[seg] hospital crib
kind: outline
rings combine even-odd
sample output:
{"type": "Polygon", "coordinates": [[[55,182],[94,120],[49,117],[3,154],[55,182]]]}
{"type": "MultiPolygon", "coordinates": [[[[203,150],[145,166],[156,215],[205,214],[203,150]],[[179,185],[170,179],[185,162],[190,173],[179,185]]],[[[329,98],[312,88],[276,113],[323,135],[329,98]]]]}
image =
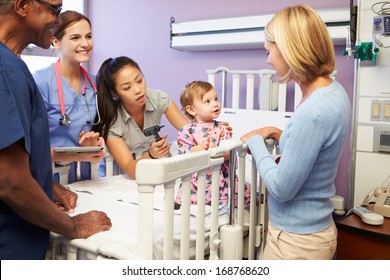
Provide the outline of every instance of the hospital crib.
{"type": "MultiPolygon", "coordinates": [[[[52,242],[48,258],[63,259],[214,259],[257,259],[261,257],[264,244],[266,213],[265,189],[257,175],[254,163],[252,166],[250,182],[252,189],[251,205],[250,210],[244,209],[244,198],[245,170],[247,150],[246,145],[238,140],[233,139],[222,141],[219,147],[204,151],[155,160],[141,160],[137,166],[137,182],[123,175],[115,176],[70,184],[68,187],[79,195],[79,204],[82,208],[81,213],[93,209],[105,210],[112,220],[113,226],[111,231],[99,233],[86,239],[75,239],[69,240],[52,232],[51,237],[52,242]],[[213,177],[219,177],[219,169],[223,161],[222,154],[227,151],[231,151],[231,163],[235,166],[236,156],[238,156],[238,202],[235,208],[232,200],[230,205],[218,205],[219,180],[213,180],[212,206],[204,205],[204,200],[199,200],[198,205],[190,205],[190,182],[193,172],[198,172],[199,179],[198,196],[205,194],[206,178],[206,169],[213,168],[213,177]],[[180,210],[174,210],[174,199],[179,181],[183,189],[183,200],[180,210]],[[120,193],[116,197],[110,194],[112,192],[120,193]],[[134,198],[136,191],[139,197],[134,198]],[[121,182],[117,186],[114,182],[121,182]]],[[[273,142],[269,141],[270,153],[275,153],[273,142]]],[[[230,180],[232,185],[235,180],[230,180]]],[[[236,170],[232,169],[232,175],[236,170]]]]}

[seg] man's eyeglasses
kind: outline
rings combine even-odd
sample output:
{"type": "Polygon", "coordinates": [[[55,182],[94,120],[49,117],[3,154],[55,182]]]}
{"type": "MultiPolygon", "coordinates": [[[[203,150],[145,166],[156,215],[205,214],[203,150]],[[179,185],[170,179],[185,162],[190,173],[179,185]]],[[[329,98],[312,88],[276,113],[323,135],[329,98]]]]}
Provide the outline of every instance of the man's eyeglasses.
{"type": "Polygon", "coordinates": [[[45,6],[50,9],[55,16],[58,17],[61,12],[62,8],[62,5],[54,5],[48,2],[41,0],[32,0],[39,3],[45,6]]]}

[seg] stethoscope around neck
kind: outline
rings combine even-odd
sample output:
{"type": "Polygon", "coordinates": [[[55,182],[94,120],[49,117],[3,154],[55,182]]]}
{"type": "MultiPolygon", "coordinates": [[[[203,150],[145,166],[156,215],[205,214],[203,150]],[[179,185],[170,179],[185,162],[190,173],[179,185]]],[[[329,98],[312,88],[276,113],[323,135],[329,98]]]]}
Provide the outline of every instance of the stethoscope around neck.
{"type": "MultiPolygon", "coordinates": [[[[87,124],[95,125],[99,124],[101,120],[99,111],[98,107],[97,94],[97,89],[92,79],[86,70],[80,65],[80,69],[83,75],[83,82],[81,92],[87,108],[89,120],[87,120],[87,124]],[[96,108],[97,112],[98,120],[95,124],[92,120],[90,108],[87,101],[85,88],[87,80],[88,79],[93,88],[94,92],[96,108]]],[[[59,124],[61,125],[69,126],[71,123],[71,119],[66,113],[64,102],[63,89],[62,84],[62,80],[60,70],[60,58],[55,64],[55,70],[57,86],[61,113],[61,116],[59,120],[59,124]]]]}

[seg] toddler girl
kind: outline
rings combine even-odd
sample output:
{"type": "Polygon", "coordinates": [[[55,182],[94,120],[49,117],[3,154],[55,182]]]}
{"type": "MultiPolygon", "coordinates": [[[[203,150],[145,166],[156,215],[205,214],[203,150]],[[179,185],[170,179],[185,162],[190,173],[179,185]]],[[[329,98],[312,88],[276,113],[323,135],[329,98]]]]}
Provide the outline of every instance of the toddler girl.
{"type": "MultiPolygon", "coordinates": [[[[221,140],[230,139],[232,135],[226,125],[216,120],[221,112],[221,105],[218,100],[218,96],[214,88],[210,83],[202,81],[195,81],[186,85],[180,97],[180,102],[185,115],[190,119],[190,123],[185,125],[179,130],[177,138],[178,148],[178,153],[181,154],[209,149],[218,146],[221,140]]],[[[229,183],[229,153],[224,156],[225,160],[221,167],[220,174],[220,192],[219,204],[227,204],[229,197],[229,191],[228,187],[229,183]]],[[[206,184],[206,195],[205,200],[206,205],[211,205],[211,169],[207,171],[206,184]]],[[[197,174],[195,173],[192,178],[191,185],[191,204],[197,204],[197,174]]],[[[244,206],[249,208],[250,194],[250,187],[247,183],[245,186],[245,201],[244,206]]],[[[177,195],[175,203],[175,209],[179,208],[181,204],[182,189],[180,188],[177,195]]]]}

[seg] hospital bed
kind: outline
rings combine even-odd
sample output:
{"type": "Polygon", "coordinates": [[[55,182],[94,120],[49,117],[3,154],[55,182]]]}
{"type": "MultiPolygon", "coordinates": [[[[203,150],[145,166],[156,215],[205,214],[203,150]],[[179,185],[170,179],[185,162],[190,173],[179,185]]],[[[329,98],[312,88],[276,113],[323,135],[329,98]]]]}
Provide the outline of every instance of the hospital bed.
{"type": "MultiPolygon", "coordinates": [[[[243,180],[239,180],[239,187],[237,208],[231,205],[219,205],[218,200],[219,180],[212,180],[218,185],[211,188],[217,192],[212,194],[212,205],[204,205],[204,200],[199,200],[198,205],[190,205],[190,183],[193,172],[198,172],[199,179],[198,196],[205,192],[207,168],[213,168],[213,177],[219,176],[219,169],[223,161],[222,154],[226,151],[232,150],[232,163],[238,157],[238,178],[245,178],[246,145],[237,139],[224,140],[219,147],[205,151],[156,160],[142,160],[137,166],[137,181],[131,179],[125,174],[77,182],[66,186],[78,194],[79,200],[74,215],[94,209],[102,210],[108,214],[112,220],[113,225],[110,231],[98,233],[86,239],[75,239],[69,240],[56,234],[51,234],[51,245],[47,258],[64,259],[186,259],[255,259],[260,258],[263,246],[264,224],[266,214],[264,205],[265,201],[258,202],[258,194],[266,192],[260,183],[255,169],[251,179],[252,193],[250,212],[244,208],[243,180]],[[183,189],[183,200],[180,210],[174,210],[174,199],[180,182],[183,189]]],[[[272,140],[269,145],[271,154],[275,151],[272,140]]]]}
{"type": "MultiPolygon", "coordinates": [[[[91,174],[96,177],[89,181],[77,182],[66,186],[78,194],[79,199],[75,214],[94,209],[105,211],[112,219],[113,225],[110,231],[98,233],[86,239],[77,239],[69,240],[56,234],[51,233],[51,245],[47,258],[62,259],[241,259],[260,259],[264,248],[267,225],[267,194],[245,145],[237,139],[244,133],[259,127],[273,125],[283,129],[293,112],[288,112],[286,96],[287,86],[274,82],[275,71],[267,69],[255,70],[232,70],[226,67],[207,70],[208,79],[221,94],[223,109],[219,119],[229,122],[233,129],[233,139],[223,141],[220,146],[209,150],[156,160],[142,160],[137,165],[137,182],[124,175],[112,175],[112,159],[107,156],[108,163],[107,177],[96,178],[97,172],[91,174]],[[199,197],[204,191],[206,169],[213,168],[213,177],[219,176],[219,169],[223,159],[219,156],[226,151],[231,151],[230,163],[233,167],[238,160],[238,169],[231,168],[231,173],[236,172],[239,179],[237,208],[232,200],[226,205],[218,205],[218,186],[214,187],[212,205],[205,205],[201,199],[198,205],[189,205],[191,175],[197,171],[199,176],[199,197]],[[243,185],[249,181],[252,189],[251,206],[249,210],[244,209],[243,185]],[[183,203],[180,210],[174,210],[174,199],[179,183],[183,189],[183,203]]],[[[269,139],[268,146],[271,156],[278,157],[278,144],[269,139]]],[[[294,109],[301,99],[301,93],[295,85],[294,109]]],[[[217,185],[220,180],[213,180],[217,185]]],[[[236,181],[232,179],[231,185],[236,181]]]]}

